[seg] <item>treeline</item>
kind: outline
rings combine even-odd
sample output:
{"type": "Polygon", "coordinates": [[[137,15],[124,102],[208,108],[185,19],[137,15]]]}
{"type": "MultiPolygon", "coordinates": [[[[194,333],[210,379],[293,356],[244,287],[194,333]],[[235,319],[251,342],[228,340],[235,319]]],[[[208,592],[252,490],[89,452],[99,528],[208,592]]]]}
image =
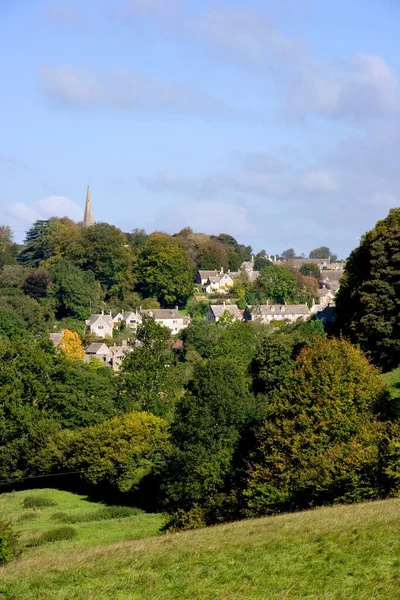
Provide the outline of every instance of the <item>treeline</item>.
{"type": "MultiPolygon", "coordinates": [[[[210,236],[185,229],[173,236],[157,232],[147,235],[142,229],[126,234],[114,226],[102,222],[86,229],[66,218],[53,218],[45,221],[36,221],[27,234],[25,244],[19,254],[8,227],[0,230],[0,247],[4,264],[0,271],[0,334],[11,340],[24,339],[28,336],[41,336],[46,332],[66,328],[84,335],[85,321],[92,313],[136,308],[183,307],[194,317],[204,315],[207,306],[192,299],[196,269],[222,269],[237,272],[242,263],[251,259],[251,247],[239,244],[231,235],[210,236]]],[[[273,264],[259,256],[256,261],[261,261],[261,276],[255,281],[250,281],[246,273],[241,273],[232,291],[233,298],[243,310],[247,304],[256,304],[268,302],[310,303],[318,297],[318,275],[311,271],[300,272],[289,267],[273,264]]]]}

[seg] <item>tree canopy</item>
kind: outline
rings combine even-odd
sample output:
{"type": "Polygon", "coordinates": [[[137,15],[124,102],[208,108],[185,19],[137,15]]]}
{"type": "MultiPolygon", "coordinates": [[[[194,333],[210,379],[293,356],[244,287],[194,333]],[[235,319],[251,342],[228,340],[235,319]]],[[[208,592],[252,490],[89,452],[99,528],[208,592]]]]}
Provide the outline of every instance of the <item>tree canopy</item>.
{"type": "Polygon", "coordinates": [[[363,236],[359,246],[350,254],[336,299],[336,310],[338,325],[343,334],[356,343],[371,357],[375,364],[386,370],[394,369],[400,362],[400,209],[393,209],[386,218],[378,222],[374,228],[363,236]]]}

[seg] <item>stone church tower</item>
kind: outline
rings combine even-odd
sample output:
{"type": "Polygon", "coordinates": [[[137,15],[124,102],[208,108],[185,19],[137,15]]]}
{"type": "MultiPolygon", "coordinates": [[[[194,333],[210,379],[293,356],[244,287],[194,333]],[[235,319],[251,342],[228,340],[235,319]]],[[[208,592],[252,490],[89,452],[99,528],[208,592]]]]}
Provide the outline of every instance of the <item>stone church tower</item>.
{"type": "Polygon", "coordinates": [[[83,225],[85,227],[89,227],[95,224],[92,207],[89,184],[87,188],[86,201],[84,214],[83,225]]]}

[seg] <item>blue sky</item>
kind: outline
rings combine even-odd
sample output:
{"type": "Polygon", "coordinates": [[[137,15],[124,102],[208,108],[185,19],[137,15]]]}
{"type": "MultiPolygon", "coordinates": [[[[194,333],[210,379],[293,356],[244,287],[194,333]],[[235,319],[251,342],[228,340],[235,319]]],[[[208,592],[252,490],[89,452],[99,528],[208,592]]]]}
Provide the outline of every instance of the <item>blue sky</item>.
{"type": "Polygon", "coordinates": [[[0,0],[0,184],[0,222],[11,225],[19,242],[34,219],[66,215],[78,220],[82,218],[86,187],[89,180],[96,219],[113,223],[127,231],[136,227],[173,233],[186,226],[208,233],[230,233],[240,241],[271,253],[293,246],[300,254],[324,243],[344,258],[357,244],[361,235],[399,203],[400,109],[400,52],[398,48],[399,3],[395,0],[273,0],[79,0],[0,0]]]}

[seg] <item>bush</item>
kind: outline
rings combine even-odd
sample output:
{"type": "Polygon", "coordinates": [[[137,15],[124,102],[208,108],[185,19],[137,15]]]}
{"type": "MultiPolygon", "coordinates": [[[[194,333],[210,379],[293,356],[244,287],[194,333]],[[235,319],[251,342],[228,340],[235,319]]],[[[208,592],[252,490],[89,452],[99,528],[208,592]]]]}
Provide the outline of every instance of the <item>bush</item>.
{"type": "Polygon", "coordinates": [[[173,532],[196,529],[206,527],[206,511],[200,507],[196,506],[187,511],[180,509],[173,513],[167,516],[163,531],[173,532]]]}
{"type": "Polygon", "coordinates": [[[74,515],[70,515],[66,513],[58,512],[52,515],[53,520],[63,523],[74,523],[94,522],[113,519],[125,518],[143,513],[141,510],[134,508],[122,506],[112,506],[110,507],[105,507],[98,510],[74,515]]]}
{"type": "Polygon", "coordinates": [[[27,509],[38,508],[43,508],[57,505],[57,503],[53,500],[47,496],[31,495],[33,496],[28,496],[24,498],[23,504],[23,508],[27,509]]]}
{"type": "Polygon", "coordinates": [[[26,545],[28,547],[36,547],[48,543],[59,541],[63,541],[73,539],[76,535],[76,529],[70,526],[59,526],[61,527],[54,528],[44,532],[38,537],[36,537],[28,541],[26,545]]]}
{"type": "Polygon", "coordinates": [[[15,533],[10,522],[8,521],[0,521],[0,565],[6,564],[16,557],[20,554],[19,539],[19,535],[15,533]]]}
{"type": "Polygon", "coordinates": [[[31,512],[24,513],[18,517],[17,521],[15,522],[19,523],[34,519],[38,517],[38,513],[36,512],[31,511],[31,512]]]}

